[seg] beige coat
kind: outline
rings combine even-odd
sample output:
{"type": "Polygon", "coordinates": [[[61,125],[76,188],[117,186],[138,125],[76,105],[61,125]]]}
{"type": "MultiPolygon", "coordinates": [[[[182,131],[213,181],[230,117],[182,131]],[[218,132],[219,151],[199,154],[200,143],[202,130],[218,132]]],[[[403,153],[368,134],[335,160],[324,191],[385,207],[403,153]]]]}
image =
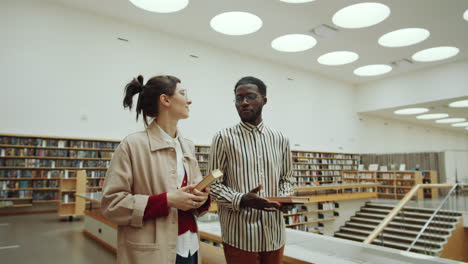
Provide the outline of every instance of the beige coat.
{"type": "MultiPolygon", "coordinates": [[[[154,122],[144,131],[135,133],[128,136],[122,141],[114,153],[110,166],[107,172],[103,187],[102,212],[105,217],[118,225],[117,263],[129,263],[133,264],[140,263],[148,264],[155,263],[167,263],[174,264],[176,257],[176,244],[178,233],[178,218],[177,209],[169,207],[169,215],[165,217],[160,217],[151,220],[143,221],[143,217],[149,196],[176,190],[177,169],[175,145],[164,140],[155,122],[154,122]]],[[[194,155],[195,150],[192,142],[184,138],[179,133],[179,138],[184,158],[184,166],[187,173],[187,184],[193,184],[201,181],[201,173],[196,159],[194,155]]],[[[199,250],[198,259],[201,264],[201,255],[199,250]]],[[[198,213],[194,210],[194,214],[198,213]]]]}

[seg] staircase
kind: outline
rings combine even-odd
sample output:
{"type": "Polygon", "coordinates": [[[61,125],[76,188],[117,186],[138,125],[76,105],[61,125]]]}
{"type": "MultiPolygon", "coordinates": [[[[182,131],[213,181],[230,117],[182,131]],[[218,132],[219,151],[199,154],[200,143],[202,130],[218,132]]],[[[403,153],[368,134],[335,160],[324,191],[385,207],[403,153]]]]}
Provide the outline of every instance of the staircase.
{"type": "MultiPolygon", "coordinates": [[[[372,243],[373,244],[403,250],[407,250],[420,231],[435,210],[412,207],[405,207],[390,223],[384,230],[372,243]]],[[[392,205],[373,202],[369,202],[348,221],[341,227],[339,231],[335,232],[334,237],[363,242],[369,235],[388,214],[395,207],[392,205]]],[[[445,211],[439,211],[439,212],[410,251],[425,254],[438,256],[450,235],[456,224],[460,221],[462,214],[457,212],[445,211]]]]}

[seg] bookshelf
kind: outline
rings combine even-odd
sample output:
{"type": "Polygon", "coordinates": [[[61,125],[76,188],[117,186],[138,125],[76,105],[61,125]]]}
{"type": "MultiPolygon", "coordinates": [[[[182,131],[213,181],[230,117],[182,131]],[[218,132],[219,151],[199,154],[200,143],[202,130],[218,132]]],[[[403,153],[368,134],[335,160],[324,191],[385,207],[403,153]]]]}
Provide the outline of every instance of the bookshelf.
{"type": "MultiPolygon", "coordinates": [[[[343,175],[344,181],[348,183],[352,183],[375,182],[381,184],[378,188],[378,198],[397,199],[402,199],[411,189],[415,185],[424,183],[429,184],[438,183],[437,178],[437,171],[346,171],[343,175]]],[[[417,193],[416,200],[429,199],[438,199],[438,194],[436,190],[427,189],[417,193]]]]}
{"type": "Polygon", "coordinates": [[[199,165],[200,169],[202,175],[206,175],[208,172],[208,166],[210,150],[210,146],[206,145],[196,145],[195,148],[195,155],[199,165]]]}
{"type": "Polygon", "coordinates": [[[76,191],[68,188],[78,182],[78,171],[84,170],[88,177],[84,176],[87,181],[86,192],[99,191],[114,150],[118,145],[120,141],[112,140],[58,137],[27,135],[0,134],[0,201],[12,202],[12,207],[24,207],[47,203],[58,204],[59,214],[68,215],[75,214],[71,206],[73,202],[69,201],[69,205],[64,205],[64,197],[72,200],[76,191]]]}
{"type": "Polygon", "coordinates": [[[312,233],[323,234],[324,227],[327,223],[335,220],[339,215],[338,211],[335,209],[339,207],[338,202],[331,201],[325,202],[310,203],[302,205],[296,205],[282,214],[284,218],[286,227],[291,229],[303,231],[312,233]]]}
{"type": "Polygon", "coordinates": [[[85,200],[81,199],[76,199],[75,195],[78,193],[86,193],[86,186],[87,176],[86,171],[82,170],[75,172],[69,173],[66,169],[65,172],[61,175],[60,179],[59,198],[58,215],[62,217],[69,217],[70,220],[75,216],[83,215],[85,207],[85,200]]]}
{"type": "Polygon", "coordinates": [[[296,181],[295,186],[311,186],[329,184],[338,184],[343,182],[343,171],[352,170],[357,170],[360,160],[359,154],[353,153],[316,152],[312,151],[292,150],[292,163],[293,175],[296,181]]]}

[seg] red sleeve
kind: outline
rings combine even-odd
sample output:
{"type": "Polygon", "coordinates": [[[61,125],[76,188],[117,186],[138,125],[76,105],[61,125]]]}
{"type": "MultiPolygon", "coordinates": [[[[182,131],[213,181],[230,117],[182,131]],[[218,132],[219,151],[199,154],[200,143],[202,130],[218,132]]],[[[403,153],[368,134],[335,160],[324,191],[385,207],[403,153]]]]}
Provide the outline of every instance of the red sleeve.
{"type": "Polygon", "coordinates": [[[153,219],[157,217],[167,216],[169,215],[169,211],[167,199],[167,193],[163,193],[158,195],[153,195],[149,197],[147,205],[145,209],[143,220],[153,219]]]}
{"type": "Polygon", "coordinates": [[[209,195],[207,200],[201,207],[197,208],[197,211],[200,213],[207,211],[210,207],[211,203],[211,196],[209,195]]]}

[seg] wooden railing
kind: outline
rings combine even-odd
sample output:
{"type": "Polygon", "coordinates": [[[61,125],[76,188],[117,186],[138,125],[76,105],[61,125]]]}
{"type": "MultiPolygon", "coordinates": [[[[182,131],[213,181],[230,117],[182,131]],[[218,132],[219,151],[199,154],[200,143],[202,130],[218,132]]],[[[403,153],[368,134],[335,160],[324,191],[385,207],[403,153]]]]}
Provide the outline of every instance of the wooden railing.
{"type": "Polygon", "coordinates": [[[363,243],[371,244],[374,239],[379,235],[398,214],[403,208],[417,193],[420,189],[435,188],[450,188],[454,186],[451,184],[418,184],[413,187],[410,192],[407,193],[404,197],[384,219],[374,230],[367,238],[363,243]]]}

